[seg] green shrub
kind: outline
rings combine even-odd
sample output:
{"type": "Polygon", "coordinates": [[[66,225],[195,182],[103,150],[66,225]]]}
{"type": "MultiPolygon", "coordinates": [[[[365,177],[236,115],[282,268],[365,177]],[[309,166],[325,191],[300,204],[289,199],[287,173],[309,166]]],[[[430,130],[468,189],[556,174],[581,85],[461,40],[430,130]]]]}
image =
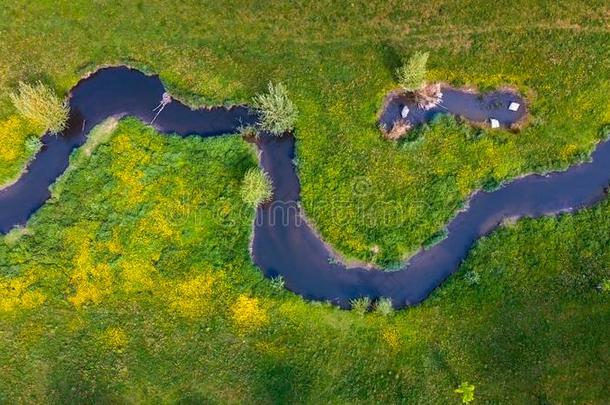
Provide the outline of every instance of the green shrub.
{"type": "Polygon", "coordinates": [[[439,243],[448,237],[448,232],[445,228],[436,232],[423,242],[423,246],[424,250],[427,250],[439,243]]]}
{"type": "Polygon", "coordinates": [[[55,95],[53,91],[40,82],[32,85],[20,82],[17,94],[12,94],[11,99],[14,105],[21,114],[42,130],[54,133],[59,133],[65,129],[69,114],[69,108],[66,102],[62,101],[55,95]]]}
{"type": "Polygon", "coordinates": [[[358,314],[363,315],[369,310],[371,303],[371,301],[369,297],[360,297],[362,298],[353,299],[350,301],[351,309],[357,313],[358,314]]]}
{"type": "Polygon", "coordinates": [[[610,279],[605,279],[601,282],[600,286],[600,290],[605,293],[610,293],[610,279]]]}
{"type": "Polygon", "coordinates": [[[274,85],[270,82],[268,86],[268,93],[264,94],[258,94],[254,99],[253,105],[261,116],[258,123],[260,128],[276,136],[280,136],[285,133],[291,131],[294,127],[298,113],[295,105],[288,97],[288,92],[284,85],[280,83],[274,85]]]}
{"type": "Polygon", "coordinates": [[[34,136],[30,136],[26,139],[25,144],[25,148],[26,152],[30,155],[32,155],[38,152],[42,147],[42,143],[40,139],[38,137],[34,136]]]}
{"type": "Polygon", "coordinates": [[[242,126],[238,127],[237,132],[239,135],[245,139],[249,139],[258,137],[258,132],[256,127],[251,125],[246,125],[248,126],[242,126]]]}
{"type": "Polygon", "coordinates": [[[427,71],[426,67],[429,53],[416,52],[411,57],[406,64],[397,69],[397,75],[398,81],[401,87],[408,91],[415,91],[421,89],[425,83],[425,78],[427,71]]]}
{"type": "Polygon", "coordinates": [[[272,287],[273,288],[278,291],[284,289],[285,283],[283,276],[279,275],[270,279],[272,287]]]}
{"type": "Polygon", "coordinates": [[[19,226],[18,226],[9,231],[4,237],[4,243],[8,246],[15,246],[22,238],[24,236],[29,234],[29,230],[26,228],[19,226]]]}
{"type": "Polygon", "coordinates": [[[467,382],[463,382],[458,388],[454,390],[454,392],[460,394],[461,396],[462,403],[466,404],[471,402],[474,400],[474,396],[475,386],[467,382]]]}
{"type": "Polygon", "coordinates": [[[382,297],[377,302],[375,306],[375,308],[376,312],[384,316],[387,316],[393,313],[393,310],[392,301],[390,298],[382,297]]]}
{"type": "Polygon", "coordinates": [[[467,284],[471,286],[480,284],[480,277],[479,273],[475,270],[471,270],[473,271],[469,271],[464,274],[464,279],[467,284]]]}
{"type": "Polygon", "coordinates": [[[253,207],[257,207],[261,204],[270,200],[273,194],[273,187],[269,176],[261,170],[257,168],[254,168],[247,171],[244,177],[241,190],[241,194],[244,201],[253,207]]]}

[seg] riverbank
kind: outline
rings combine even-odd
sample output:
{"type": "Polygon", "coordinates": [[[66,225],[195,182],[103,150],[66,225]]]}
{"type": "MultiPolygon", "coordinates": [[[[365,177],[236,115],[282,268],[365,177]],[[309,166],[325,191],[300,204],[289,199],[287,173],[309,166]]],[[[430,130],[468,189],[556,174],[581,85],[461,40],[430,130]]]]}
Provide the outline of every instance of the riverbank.
{"type": "Polygon", "coordinates": [[[123,119],[109,143],[103,145],[71,176],[58,202],[46,205],[28,224],[28,233],[12,246],[0,242],[0,259],[5,273],[0,276],[0,363],[15,366],[0,369],[0,392],[8,400],[57,398],[59,403],[71,398],[155,398],[167,403],[176,398],[210,397],[224,402],[236,397],[245,402],[286,397],[274,390],[289,381],[295,395],[317,388],[307,397],[318,403],[333,398],[370,398],[370,394],[384,402],[399,402],[407,398],[417,400],[459,401],[453,390],[463,379],[475,383],[479,398],[514,398],[525,403],[543,391],[547,398],[585,399],[595,403],[607,397],[605,346],[608,336],[608,297],[596,288],[607,274],[610,252],[602,247],[610,244],[610,207],[607,202],[573,215],[520,221],[479,241],[459,271],[421,305],[386,316],[337,310],[323,303],[308,302],[264,279],[250,261],[248,246],[253,214],[239,198],[242,175],[257,164],[252,149],[237,136],[212,138],[165,136],[134,119],[123,119]],[[569,379],[582,383],[583,389],[575,391],[555,382],[569,379]],[[498,381],[516,381],[525,389],[513,392],[498,381]],[[234,319],[236,312],[242,318],[254,319],[246,329],[234,319]],[[145,175],[135,182],[127,181],[139,172],[145,175]],[[87,300],[76,307],[74,297],[87,300]],[[335,380],[337,371],[348,380],[335,380]]]}
{"type": "MultiPolygon", "coordinates": [[[[417,304],[423,300],[448,277],[455,272],[476,240],[488,234],[507,218],[550,215],[576,209],[596,203],[604,197],[610,178],[610,141],[603,142],[595,151],[593,161],[545,176],[535,175],[524,177],[494,191],[474,193],[467,205],[447,226],[447,237],[435,245],[420,251],[407,262],[402,270],[390,272],[371,271],[371,267],[351,267],[336,260],[336,254],[304,218],[300,201],[301,187],[294,163],[296,139],[289,133],[280,138],[263,134],[255,142],[259,150],[259,165],[270,177],[274,188],[273,201],[258,208],[250,249],[253,260],[267,277],[283,277],[286,287],[308,299],[332,302],[344,308],[349,308],[352,300],[362,297],[391,299],[395,308],[417,304]]],[[[68,159],[74,149],[85,144],[89,131],[109,117],[132,115],[150,123],[154,118],[156,128],[165,133],[175,133],[182,136],[195,135],[204,137],[235,132],[246,122],[255,120],[247,108],[216,108],[193,110],[176,101],[166,105],[161,114],[155,114],[155,107],[165,92],[158,76],[147,76],[136,70],[124,67],[102,69],[79,83],[71,93],[70,102],[72,113],[69,127],[62,136],[44,136],[45,146],[15,187],[0,191],[0,230],[6,233],[15,226],[24,224],[29,218],[50,196],[49,188],[68,167],[68,159]]],[[[467,109],[473,114],[487,114],[484,103],[477,109],[467,109]]],[[[454,101],[459,105],[464,93],[459,93],[454,101]]]]}
{"type": "MultiPolygon", "coordinates": [[[[102,146],[71,176],[59,200],[42,208],[28,223],[29,232],[10,248],[0,237],[0,403],[385,403],[452,404],[461,400],[454,391],[463,381],[475,385],[475,403],[605,403],[610,398],[608,344],[610,340],[609,297],[596,288],[610,273],[610,207],[607,201],[573,215],[522,220],[479,241],[457,273],[420,305],[385,317],[378,313],[362,315],[305,299],[270,284],[250,262],[248,243],[254,213],[240,202],[241,178],[258,161],[238,136],[201,139],[160,135],[136,120],[124,119],[110,142],[102,146]],[[77,294],[91,299],[77,308],[71,299],[77,294]]],[[[608,2],[604,0],[557,2],[533,0],[502,5],[476,0],[467,4],[433,0],[427,3],[378,1],[324,2],[247,1],[205,2],[109,2],[76,1],[59,8],[57,2],[5,0],[0,8],[0,116],[5,119],[15,113],[7,97],[20,81],[41,81],[65,96],[83,72],[105,63],[127,63],[159,74],[174,96],[202,106],[246,102],[271,80],[284,82],[302,114],[297,124],[297,162],[303,208],[328,243],[347,255],[386,267],[446,225],[473,190],[533,171],[540,172],[568,167],[586,158],[599,140],[598,127],[609,121],[608,2]],[[499,130],[473,140],[478,132],[443,120],[421,134],[420,141],[395,144],[382,139],[376,124],[380,100],[396,85],[393,72],[414,51],[430,51],[429,81],[447,81],[457,87],[473,82],[484,92],[514,82],[529,101],[528,88],[537,94],[530,108],[535,119],[517,136],[499,130]],[[400,208],[400,215],[382,215],[374,206],[380,201],[400,208]],[[355,186],[354,178],[366,179],[366,189],[355,186]],[[354,214],[370,208],[367,220],[354,214]]]]}

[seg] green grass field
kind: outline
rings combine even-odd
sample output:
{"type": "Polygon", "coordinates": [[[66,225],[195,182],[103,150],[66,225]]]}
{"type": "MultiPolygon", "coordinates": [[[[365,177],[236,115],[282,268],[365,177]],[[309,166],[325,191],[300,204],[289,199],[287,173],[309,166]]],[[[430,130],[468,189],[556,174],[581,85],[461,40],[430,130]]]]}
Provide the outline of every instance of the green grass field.
{"type": "MultiPolygon", "coordinates": [[[[422,305],[387,316],[359,314],[305,301],[263,279],[247,255],[253,212],[240,198],[243,174],[256,165],[254,150],[238,137],[206,140],[159,136],[135,120],[127,119],[112,133],[98,133],[93,144],[73,157],[73,167],[54,188],[54,198],[22,230],[14,231],[0,241],[0,402],[66,402],[357,403],[361,402],[460,403],[454,389],[466,381],[476,385],[475,403],[608,403],[610,359],[610,295],[595,288],[610,277],[610,203],[558,219],[522,220],[480,241],[457,274],[422,305]]],[[[179,5],[158,1],[113,3],[36,1],[25,4],[10,0],[0,6],[0,185],[15,179],[31,155],[25,141],[36,133],[11,106],[9,95],[20,81],[41,80],[63,95],[87,72],[105,64],[125,63],[160,75],[174,94],[194,105],[247,102],[271,80],[284,82],[300,112],[296,130],[298,166],[305,210],[325,239],[346,256],[391,266],[438,233],[473,190],[529,172],[562,168],[586,158],[610,121],[610,9],[605,2],[528,2],[517,7],[511,2],[378,2],[215,2],[182,1],[179,5]],[[488,89],[504,85],[516,86],[528,99],[532,120],[521,134],[479,131],[445,118],[420,131],[418,141],[395,144],[382,139],[375,122],[384,95],[396,86],[393,70],[415,50],[430,51],[429,79],[488,89]]]]}

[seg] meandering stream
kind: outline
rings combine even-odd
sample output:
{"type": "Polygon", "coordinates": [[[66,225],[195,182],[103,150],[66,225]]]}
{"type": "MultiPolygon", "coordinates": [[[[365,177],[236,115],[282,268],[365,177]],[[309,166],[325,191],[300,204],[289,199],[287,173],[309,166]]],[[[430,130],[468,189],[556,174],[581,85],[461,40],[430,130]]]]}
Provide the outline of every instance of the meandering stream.
{"type": "MultiPolygon", "coordinates": [[[[447,226],[448,237],[430,249],[420,251],[399,271],[387,272],[355,267],[336,262],[331,251],[303,218],[299,203],[300,185],[294,164],[295,139],[291,134],[280,138],[262,136],[256,143],[260,150],[260,165],[269,175],[274,185],[273,201],[257,209],[251,252],[254,263],[269,277],[282,276],[288,289],[308,299],[329,301],[347,308],[351,299],[366,296],[372,298],[389,297],[397,308],[421,302],[452,273],[456,271],[476,240],[492,231],[506,218],[535,217],[569,211],[594,204],[606,196],[605,188],[610,184],[610,141],[601,142],[593,154],[593,160],[550,175],[530,175],[516,180],[493,192],[480,191],[474,194],[465,210],[459,213],[447,226]]],[[[152,120],[165,90],[159,78],[125,67],[113,67],[99,70],[77,84],[70,95],[71,116],[67,131],[60,136],[46,135],[43,139],[43,147],[16,183],[0,191],[0,233],[6,233],[18,225],[23,225],[50,197],[49,187],[67,168],[71,152],[84,143],[90,130],[109,116],[135,116],[147,123],[152,120]]],[[[162,133],[175,133],[182,136],[197,135],[204,137],[235,133],[240,126],[255,123],[256,117],[244,106],[193,110],[178,101],[173,101],[155,118],[154,127],[162,133]]],[[[507,108],[496,104],[476,110],[477,102],[471,93],[463,92],[466,104],[460,103],[460,94],[457,90],[450,98],[458,114],[466,105],[468,110],[484,117],[492,117],[507,108]]],[[[502,125],[511,125],[511,115],[501,115],[502,125]]],[[[514,120],[521,119],[520,114],[514,114],[514,120]]]]}

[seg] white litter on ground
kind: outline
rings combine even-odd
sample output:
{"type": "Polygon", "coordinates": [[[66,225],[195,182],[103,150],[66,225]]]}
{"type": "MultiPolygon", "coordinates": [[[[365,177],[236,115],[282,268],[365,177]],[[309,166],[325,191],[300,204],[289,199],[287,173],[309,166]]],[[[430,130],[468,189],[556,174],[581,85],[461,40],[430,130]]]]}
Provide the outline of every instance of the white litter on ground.
{"type": "Polygon", "coordinates": [[[520,106],[520,104],[515,102],[511,102],[508,108],[511,111],[515,111],[519,110],[520,106]]]}
{"type": "Polygon", "coordinates": [[[500,122],[496,119],[492,118],[490,119],[491,127],[492,128],[499,128],[500,126],[500,122]]]}
{"type": "Polygon", "coordinates": [[[410,110],[409,109],[407,106],[404,106],[402,109],[401,113],[401,117],[404,118],[406,118],[410,110]]]}

